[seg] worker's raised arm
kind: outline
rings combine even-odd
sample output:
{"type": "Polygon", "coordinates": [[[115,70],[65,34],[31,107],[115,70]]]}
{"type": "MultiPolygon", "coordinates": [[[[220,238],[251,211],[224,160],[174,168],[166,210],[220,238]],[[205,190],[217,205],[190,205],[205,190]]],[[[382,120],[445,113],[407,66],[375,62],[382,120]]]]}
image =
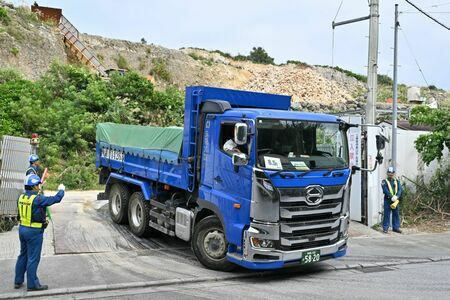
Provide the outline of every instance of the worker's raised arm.
{"type": "Polygon", "coordinates": [[[65,194],[65,189],[64,185],[60,184],[59,188],[58,186],[58,191],[56,195],[52,196],[48,196],[40,195],[37,197],[35,201],[37,201],[37,205],[43,206],[45,207],[53,205],[53,204],[61,202],[65,194]]]}

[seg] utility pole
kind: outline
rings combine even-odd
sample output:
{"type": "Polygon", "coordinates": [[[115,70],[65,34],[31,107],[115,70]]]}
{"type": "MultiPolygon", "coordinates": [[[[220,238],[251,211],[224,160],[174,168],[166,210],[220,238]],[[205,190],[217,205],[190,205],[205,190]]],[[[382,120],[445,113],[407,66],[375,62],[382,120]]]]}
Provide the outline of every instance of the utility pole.
{"type": "Polygon", "coordinates": [[[377,83],[378,50],[379,14],[379,0],[370,0],[369,7],[370,5],[370,11],[369,16],[362,17],[339,22],[332,22],[332,27],[333,29],[338,26],[349,24],[366,20],[369,20],[369,36],[368,59],[368,74],[367,78],[368,96],[365,112],[365,123],[370,124],[375,124],[376,118],[377,83]]]}
{"type": "MultiPolygon", "coordinates": [[[[368,59],[368,72],[367,81],[368,95],[365,110],[365,123],[372,125],[376,123],[376,111],[377,89],[377,78],[378,56],[379,8],[379,0],[369,0],[370,12],[368,16],[340,22],[332,22],[332,27],[333,29],[338,26],[348,24],[365,20],[369,20],[369,36],[368,59]]],[[[361,196],[362,218],[363,222],[367,224],[370,217],[368,208],[372,201],[376,201],[375,196],[370,194],[368,190],[369,180],[367,172],[365,172],[361,175],[362,183],[361,196]]],[[[364,133],[365,138],[361,138],[364,142],[363,147],[363,160],[362,162],[363,168],[369,168],[369,148],[367,142],[368,138],[366,130],[364,133]]]]}
{"type": "Polygon", "coordinates": [[[379,0],[371,0],[369,5],[370,5],[369,43],[368,64],[368,74],[367,78],[368,92],[368,96],[366,106],[366,118],[365,122],[369,124],[375,124],[376,120],[376,111],[377,89],[377,78],[378,56],[378,49],[379,15],[379,0]]]}
{"type": "Polygon", "coordinates": [[[394,35],[394,51],[393,74],[393,98],[392,121],[392,160],[391,165],[396,169],[397,157],[397,102],[398,98],[397,81],[397,75],[398,63],[397,59],[398,49],[398,30],[399,26],[398,15],[398,4],[395,4],[395,12],[394,35]]]}

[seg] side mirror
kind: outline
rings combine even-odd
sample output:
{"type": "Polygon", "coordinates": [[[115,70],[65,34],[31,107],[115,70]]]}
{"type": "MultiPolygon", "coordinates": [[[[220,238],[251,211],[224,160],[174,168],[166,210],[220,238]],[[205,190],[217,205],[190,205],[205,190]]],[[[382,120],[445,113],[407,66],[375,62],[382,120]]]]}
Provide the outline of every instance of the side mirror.
{"type": "Polygon", "coordinates": [[[247,141],[248,127],[246,123],[237,123],[235,124],[234,133],[234,142],[239,145],[243,145],[247,143],[247,141]]]}
{"type": "Polygon", "coordinates": [[[243,166],[248,164],[248,158],[246,154],[242,153],[233,153],[232,158],[232,164],[235,166],[243,166]]]}
{"type": "Polygon", "coordinates": [[[385,143],[388,141],[387,138],[382,135],[376,135],[376,146],[378,151],[383,150],[385,147],[385,143]]]}

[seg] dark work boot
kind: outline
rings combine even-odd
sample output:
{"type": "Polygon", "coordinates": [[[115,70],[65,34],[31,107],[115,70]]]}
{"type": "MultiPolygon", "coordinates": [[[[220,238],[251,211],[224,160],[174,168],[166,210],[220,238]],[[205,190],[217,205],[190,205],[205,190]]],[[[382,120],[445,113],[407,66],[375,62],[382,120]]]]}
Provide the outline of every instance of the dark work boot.
{"type": "Polygon", "coordinates": [[[40,286],[33,288],[28,288],[27,291],[41,291],[46,290],[48,289],[48,285],[40,285],[40,286]]]}
{"type": "Polygon", "coordinates": [[[20,289],[23,285],[23,283],[15,283],[14,285],[14,289],[20,289]]]}
{"type": "Polygon", "coordinates": [[[394,232],[401,234],[403,232],[399,229],[393,229],[394,232]]]}

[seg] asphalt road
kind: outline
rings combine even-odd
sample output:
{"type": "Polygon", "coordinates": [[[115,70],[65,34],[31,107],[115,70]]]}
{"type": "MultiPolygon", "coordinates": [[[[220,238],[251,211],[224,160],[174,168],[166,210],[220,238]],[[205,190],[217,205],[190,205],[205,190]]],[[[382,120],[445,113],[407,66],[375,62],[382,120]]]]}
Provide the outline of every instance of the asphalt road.
{"type": "MultiPolygon", "coordinates": [[[[94,200],[97,192],[69,192],[61,204],[53,207],[53,225],[46,230],[43,254],[39,271],[41,282],[50,286],[50,290],[44,294],[34,293],[43,299],[54,298],[131,298],[146,299],[150,297],[158,299],[229,298],[287,299],[292,298],[391,298],[450,298],[450,233],[401,235],[395,234],[384,235],[357,224],[352,224],[348,255],[338,259],[325,261],[308,267],[284,270],[274,273],[261,273],[240,269],[232,273],[217,272],[206,269],[198,263],[191,251],[188,243],[162,235],[156,235],[148,239],[135,238],[126,227],[113,224],[110,220],[105,202],[94,200]]],[[[12,232],[0,234],[0,299],[26,297],[32,294],[12,289],[15,262],[19,245],[16,227],[12,232]]]]}
{"type": "MultiPolygon", "coordinates": [[[[289,275],[238,280],[227,280],[218,282],[189,284],[172,286],[126,289],[115,291],[105,291],[72,295],[73,299],[162,299],[167,300],[178,299],[450,299],[450,283],[449,279],[450,261],[439,263],[412,264],[395,267],[380,267],[361,270],[321,271],[315,268],[289,275]]],[[[53,299],[65,299],[65,296],[53,299]]]]}

